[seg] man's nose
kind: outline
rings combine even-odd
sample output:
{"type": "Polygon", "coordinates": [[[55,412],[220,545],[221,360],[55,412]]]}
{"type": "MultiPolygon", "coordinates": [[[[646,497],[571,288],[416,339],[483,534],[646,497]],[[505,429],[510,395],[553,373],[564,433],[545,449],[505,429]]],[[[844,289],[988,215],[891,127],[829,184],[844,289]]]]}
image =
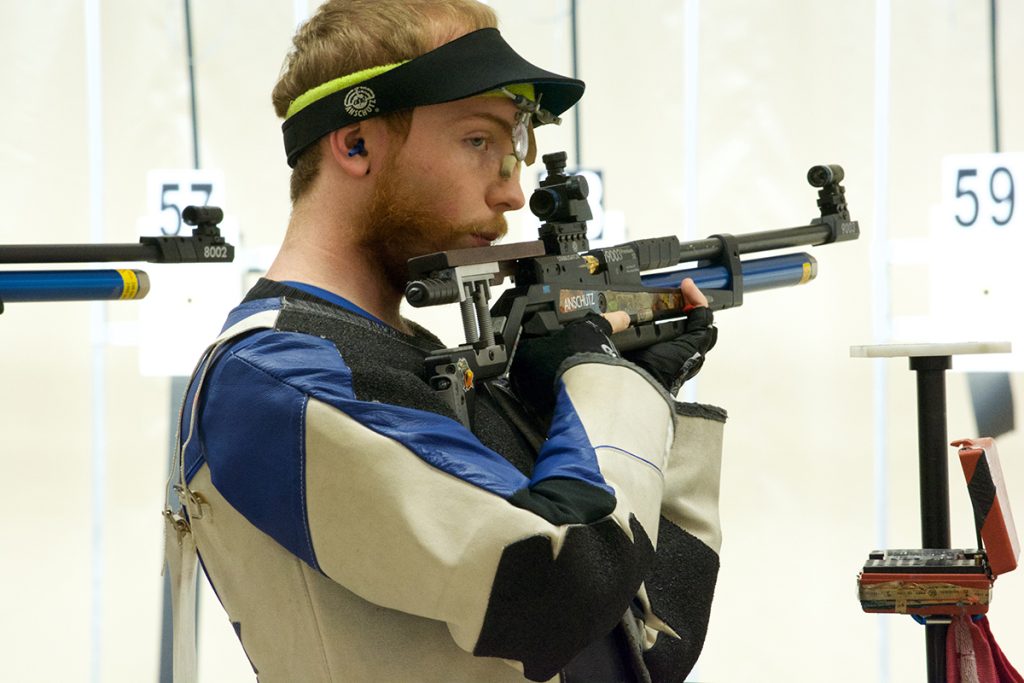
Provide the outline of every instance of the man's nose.
{"type": "Polygon", "coordinates": [[[516,211],[525,205],[525,199],[520,180],[520,172],[521,164],[517,164],[510,178],[499,177],[489,186],[487,201],[489,207],[498,212],[516,211]]]}

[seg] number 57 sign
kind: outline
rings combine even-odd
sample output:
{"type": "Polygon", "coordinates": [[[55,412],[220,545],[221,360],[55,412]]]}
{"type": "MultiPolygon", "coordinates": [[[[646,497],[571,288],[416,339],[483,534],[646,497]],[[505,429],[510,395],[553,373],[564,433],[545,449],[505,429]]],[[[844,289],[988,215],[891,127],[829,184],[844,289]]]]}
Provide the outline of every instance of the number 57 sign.
{"type": "MultiPolygon", "coordinates": [[[[241,276],[238,265],[234,263],[202,263],[198,264],[147,264],[152,291],[140,304],[140,371],[147,376],[187,376],[204,348],[217,333],[227,312],[240,300],[241,276]]],[[[219,230],[229,243],[239,246],[237,224],[232,220],[231,207],[226,205],[224,173],[215,169],[155,169],[147,174],[146,215],[139,220],[139,236],[158,236],[191,235],[193,228],[182,221],[182,211],[188,206],[220,206],[227,215],[219,230]]]]}

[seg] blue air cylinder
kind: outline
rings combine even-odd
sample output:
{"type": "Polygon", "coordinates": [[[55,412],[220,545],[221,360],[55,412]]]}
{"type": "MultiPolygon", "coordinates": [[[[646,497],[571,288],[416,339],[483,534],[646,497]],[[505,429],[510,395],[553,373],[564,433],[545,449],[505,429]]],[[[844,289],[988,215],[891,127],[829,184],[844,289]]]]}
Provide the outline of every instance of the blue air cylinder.
{"type": "MultiPolygon", "coordinates": [[[[815,258],[808,253],[803,252],[741,261],[742,281],[742,289],[743,293],[803,284],[815,278],[817,274],[817,263],[815,258]]],[[[727,267],[719,265],[710,265],[650,274],[641,276],[643,286],[675,288],[687,277],[692,278],[697,286],[702,289],[726,289],[731,287],[727,267]]]]}
{"type": "Polygon", "coordinates": [[[0,302],[8,303],[15,302],[75,301],[94,300],[131,300],[144,298],[149,291],[149,277],[144,271],[127,269],[103,269],[99,270],[73,270],[0,272],[0,302]]]}

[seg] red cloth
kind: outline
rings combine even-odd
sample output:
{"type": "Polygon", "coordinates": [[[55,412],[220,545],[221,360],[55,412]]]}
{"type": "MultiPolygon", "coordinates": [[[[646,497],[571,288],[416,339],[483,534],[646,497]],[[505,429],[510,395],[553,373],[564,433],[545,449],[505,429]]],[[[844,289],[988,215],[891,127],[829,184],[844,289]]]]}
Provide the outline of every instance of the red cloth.
{"type": "Polygon", "coordinates": [[[1024,683],[1024,679],[1008,661],[995,641],[986,617],[982,616],[976,622],[967,616],[955,617],[948,630],[946,652],[947,683],[1024,683]]]}

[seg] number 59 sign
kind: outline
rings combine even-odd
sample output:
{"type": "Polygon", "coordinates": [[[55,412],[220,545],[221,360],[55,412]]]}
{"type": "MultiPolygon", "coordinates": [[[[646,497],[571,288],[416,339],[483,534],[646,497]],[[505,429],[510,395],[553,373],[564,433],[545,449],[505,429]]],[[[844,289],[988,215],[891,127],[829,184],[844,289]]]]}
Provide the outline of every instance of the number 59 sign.
{"type": "Polygon", "coordinates": [[[973,154],[948,156],[943,161],[943,193],[944,213],[954,221],[954,225],[965,230],[977,229],[1012,230],[1024,222],[1016,208],[1016,191],[1019,184],[1024,183],[1024,154],[973,154]]]}
{"type": "Polygon", "coordinates": [[[1024,209],[1018,210],[1016,203],[1018,188],[1024,186],[1024,154],[969,154],[944,157],[942,167],[942,209],[932,215],[929,268],[931,316],[934,326],[931,338],[941,341],[1011,341],[1016,353],[958,357],[955,368],[970,371],[1019,371],[1024,369],[1024,319],[1018,313],[1024,288],[1018,274],[1021,249],[1024,243],[1024,209]]]}

